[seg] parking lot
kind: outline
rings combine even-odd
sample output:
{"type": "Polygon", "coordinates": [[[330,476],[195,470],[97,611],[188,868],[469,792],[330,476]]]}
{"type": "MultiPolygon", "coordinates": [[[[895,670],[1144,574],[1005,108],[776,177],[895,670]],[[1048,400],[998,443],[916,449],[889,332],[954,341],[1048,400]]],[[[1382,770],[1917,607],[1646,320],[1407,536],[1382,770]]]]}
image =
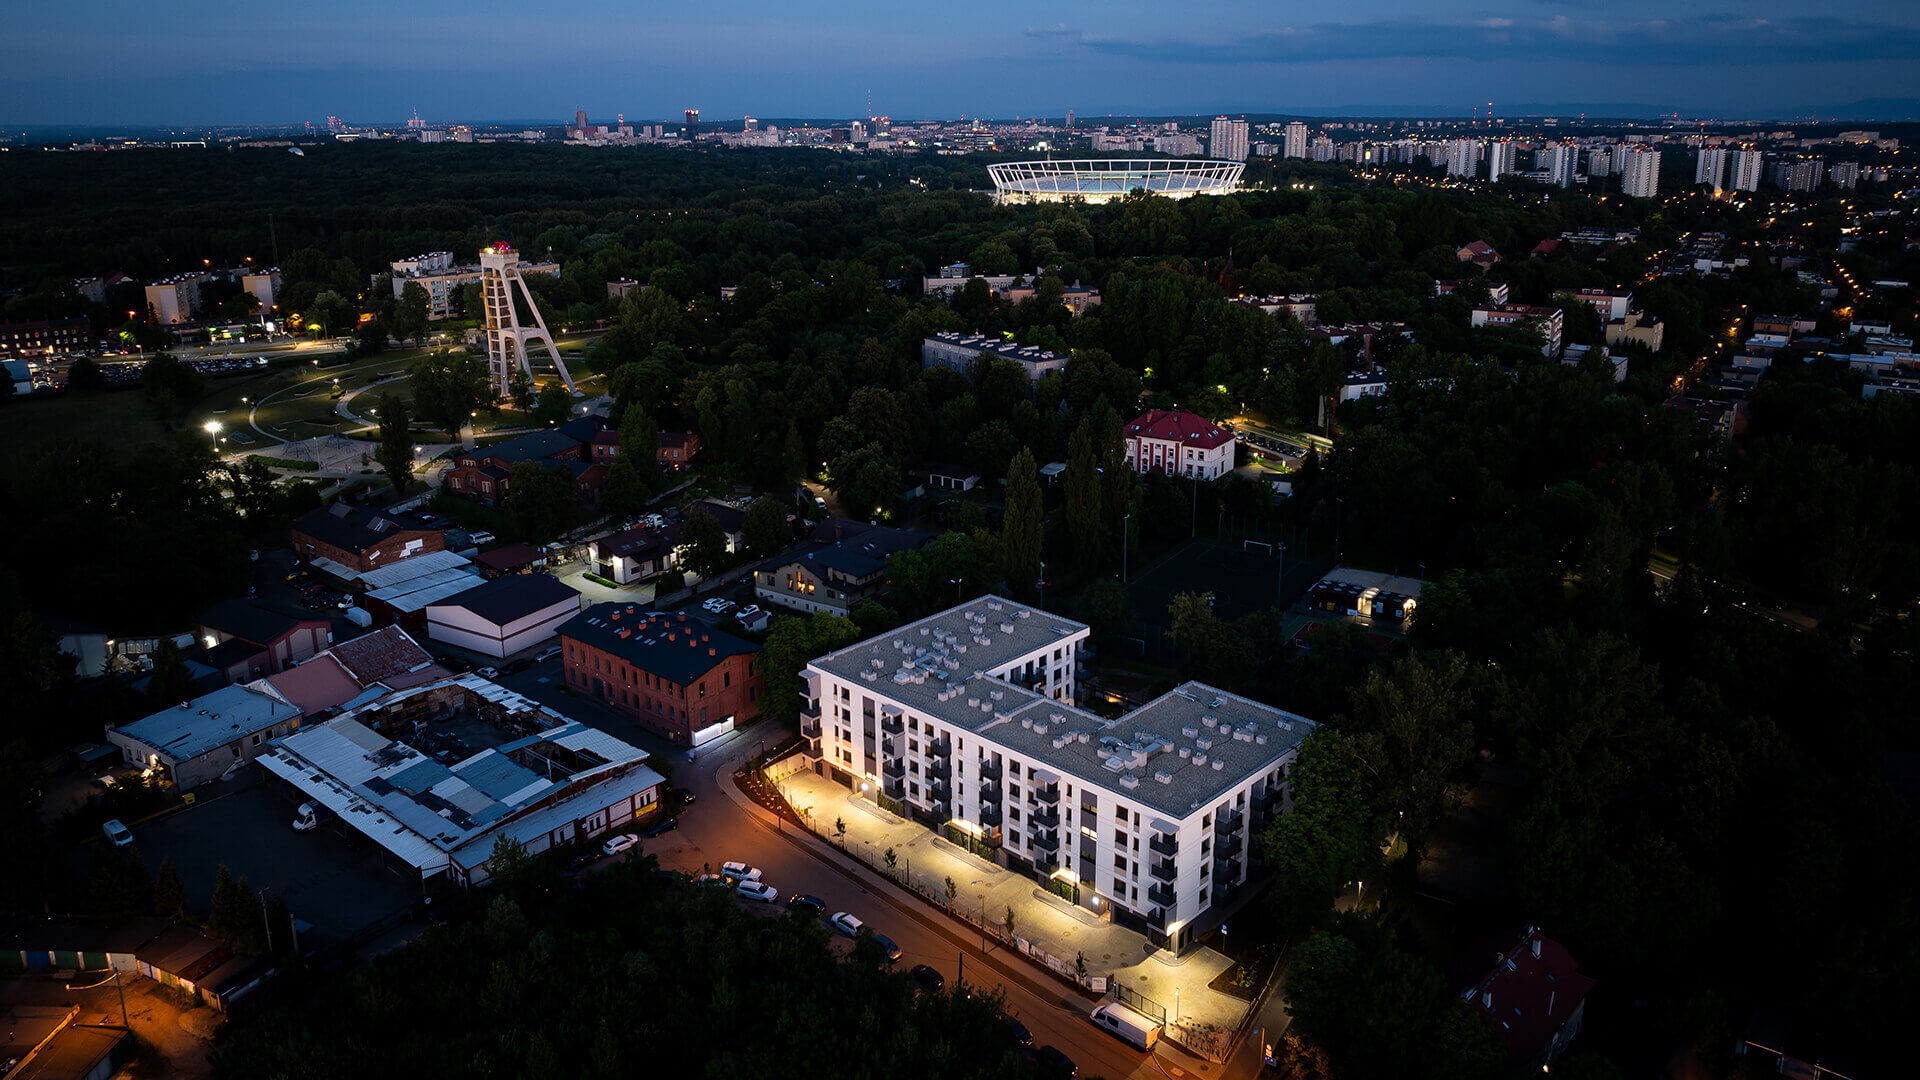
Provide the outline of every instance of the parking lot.
{"type": "Polygon", "coordinates": [[[254,890],[283,898],[294,916],[309,923],[320,937],[337,941],[420,897],[421,885],[385,868],[379,848],[351,831],[324,828],[302,833],[290,828],[296,805],[252,766],[236,779],[198,788],[196,806],[134,827],[134,841],[151,870],[164,858],[170,858],[182,877],[192,909],[208,912],[218,868],[224,862],[236,878],[246,876],[254,890]]]}

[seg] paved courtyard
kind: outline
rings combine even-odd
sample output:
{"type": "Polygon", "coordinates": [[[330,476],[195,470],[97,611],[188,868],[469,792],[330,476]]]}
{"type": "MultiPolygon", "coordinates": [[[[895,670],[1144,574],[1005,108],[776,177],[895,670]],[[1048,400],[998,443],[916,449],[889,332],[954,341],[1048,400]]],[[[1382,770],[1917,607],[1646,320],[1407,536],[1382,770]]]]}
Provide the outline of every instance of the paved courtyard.
{"type": "MultiPolygon", "coordinates": [[[[821,843],[837,847],[835,822],[845,822],[844,845],[848,853],[875,867],[884,867],[885,850],[892,848],[897,859],[894,874],[922,894],[944,901],[946,879],[950,876],[958,887],[953,909],[998,926],[1012,907],[1015,935],[1031,943],[1044,967],[1049,957],[1071,979],[1077,960],[1083,959],[1089,976],[1106,976],[1164,1008],[1167,1019],[1205,1030],[1208,1025],[1230,1034],[1247,1014],[1248,1002],[1210,989],[1208,984],[1233,964],[1229,958],[1208,947],[1197,948],[1180,957],[1154,947],[1142,934],[1046,891],[1033,879],[973,855],[914,822],[896,816],[825,778],[804,770],[780,781],[780,788],[791,805],[804,816],[821,843]]],[[[746,798],[728,785],[730,795],[746,798]]]]}

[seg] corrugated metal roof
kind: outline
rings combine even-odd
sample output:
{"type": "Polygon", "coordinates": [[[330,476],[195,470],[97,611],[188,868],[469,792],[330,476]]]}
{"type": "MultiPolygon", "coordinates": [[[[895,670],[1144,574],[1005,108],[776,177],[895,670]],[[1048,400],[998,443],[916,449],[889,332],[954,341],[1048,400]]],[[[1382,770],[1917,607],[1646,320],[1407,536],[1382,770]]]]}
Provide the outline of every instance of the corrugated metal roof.
{"type": "Polygon", "coordinates": [[[459,569],[471,566],[468,560],[451,551],[442,550],[427,553],[364,572],[350,572],[372,590],[400,584],[414,578],[451,569],[459,569]]]}

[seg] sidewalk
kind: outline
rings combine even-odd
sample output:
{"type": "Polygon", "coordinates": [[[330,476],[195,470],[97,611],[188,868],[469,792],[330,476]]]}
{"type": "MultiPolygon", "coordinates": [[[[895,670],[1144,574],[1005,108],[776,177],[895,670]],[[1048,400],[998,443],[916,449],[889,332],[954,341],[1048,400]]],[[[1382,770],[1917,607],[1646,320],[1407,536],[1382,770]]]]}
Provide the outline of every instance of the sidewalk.
{"type": "MultiPolygon", "coordinates": [[[[886,851],[891,847],[896,857],[895,875],[923,894],[944,901],[949,877],[957,888],[952,904],[956,913],[999,930],[1011,907],[1014,935],[1045,955],[1027,960],[1073,980],[1080,960],[1089,976],[1103,976],[1162,1007],[1169,1022],[1177,1018],[1189,1029],[1219,1031],[1221,1051],[1250,1008],[1246,1001],[1209,989],[1208,984],[1233,963],[1210,948],[1197,948],[1181,958],[1152,946],[1144,936],[1047,891],[1035,880],[982,859],[910,821],[898,817],[809,770],[781,780],[779,789],[816,835],[814,842],[836,847],[836,821],[845,823],[844,844],[847,853],[884,872],[886,851]]],[[[730,785],[723,785],[734,799],[752,804],[730,785]]]]}

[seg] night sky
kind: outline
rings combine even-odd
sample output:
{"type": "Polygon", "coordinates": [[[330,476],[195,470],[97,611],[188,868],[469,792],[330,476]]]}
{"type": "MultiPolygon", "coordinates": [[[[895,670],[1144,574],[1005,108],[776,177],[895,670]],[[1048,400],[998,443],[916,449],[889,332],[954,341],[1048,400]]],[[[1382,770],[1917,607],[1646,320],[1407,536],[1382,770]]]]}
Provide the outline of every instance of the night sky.
{"type": "Polygon", "coordinates": [[[594,120],[673,120],[691,106],[713,121],[753,116],[854,117],[873,110],[897,118],[1131,113],[1284,112],[1396,106],[1460,112],[1488,101],[1511,106],[1635,104],[1699,115],[1792,115],[1815,107],[1920,94],[1920,4],[1890,0],[1715,0],[1551,0],[1439,3],[1428,0],[1351,0],[1338,4],[1218,0],[1209,4],[1130,0],[1067,4],[749,1],[678,3],[337,0],[298,5],[210,0],[168,5],[127,0],[81,0],[68,4],[14,4],[6,17],[9,63],[0,69],[0,124],[321,123],[330,113],[353,123],[399,122],[415,108],[431,123],[563,118],[584,107],[594,120]]]}

